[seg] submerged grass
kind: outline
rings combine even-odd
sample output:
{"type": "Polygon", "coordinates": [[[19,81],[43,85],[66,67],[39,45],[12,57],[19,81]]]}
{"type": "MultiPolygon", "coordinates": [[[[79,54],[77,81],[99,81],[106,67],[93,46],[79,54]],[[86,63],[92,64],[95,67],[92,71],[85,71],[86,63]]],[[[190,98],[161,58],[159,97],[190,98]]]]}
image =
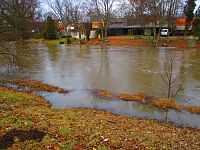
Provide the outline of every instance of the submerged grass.
{"type": "Polygon", "coordinates": [[[129,94],[123,93],[124,94],[119,94],[117,97],[120,99],[127,101],[134,101],[145,102],[145,95],[138,93],[133,94],[129,94]]]}
{"type": "Polygon", "coordinates": [[[185,110],[186,110],[192,113],[196,114],[200,114],[200,106],[181,106],[175,103],[175,102],[172,98],[168,99],[166,98],[161,99],[157,99],[154,97],[150,95],[143,93],[138,93],[130,94],[124,93],[116,95],[111,92],[107,91],[96,90],[95,92],[93,91],[92,93],[96,96],[108,99],[117,99],[127,101],[133,101],[150,104],[162,109],[173,109],[178,111],[185,110]]]}
{"type": "Polygon", "coordinates": [[[84,109],[78,108],[59,110],[51,109],[51,105],[45,100],[39,96],[24,92],[20,92],[0,87],[0,149],[57,149],[103,149],[124,149],[128,150],[133,149],[199,149],[200,145],[200,129],[195,129],[183,127],[176,127],[168,123],[160,122],[152,120],[139,119],[120,116],[108,112],[92,109],[84,109]]]}
{"type": "Polygon", "coordinates": [[[63,88],[59,88],[59,87],[44,83],[40,81],[34,81],[36,80],[31,81],[23,80],[13,80],[15,81],[11,81],[11,82],[16,84],[20,86],[26,87],[30,87],[32,89],[36,91],[41,91],[54,92],[63,93],[67,93],[70,91],[68,90],[63,88]]]}
{"type": "Polygon", "coordinates": [[[165,109],[173,109],[178,111],[185,110],[192,113],[196,114],[200,114],[200,106],[181,106],[177,104],[176,104],[174,100],[170,98],[171,99],[158,99],[153,101],[153,105],[154,105],[160,108],[165,109]]]}
{"type": "Polygon", "coordinates": [[[153,96],[151,96],[147,94],[143,93],[137,93],[131,94],[123,93],[118,95],[111,93],[113,92],[98,90],[93,91],[91,92],[96,96],[109,99],[118,99],[126,101],[135,101],[144,103],[148,103],[152,101],[153,100],[153,96]]]}
{"type": "Polygon", "coordinates": [[[192,113],[199,114],[200,114],[200,106],[185,106],[182,108],[192,113]]]}
{"type": "Polygon", "coordinates": [[[170,98],[171,99],[158,99],[153,101],[153,105],[154,105],[161,108],[166,109],[170,109],[181,110],[182,107],[177,105],[174,100],[170,98]]]}
{"type": "Polygon", "coordinates": [[[40,140],[29,138],[26,140],[17,140],[20,136],[18,135],[11,145],[8,141],[5,141],[0,146],[0,148],[4,147],[12,149],[36,149],[67,149],[65,148],[74,149],[150,149],[155,148],[188,149],[197,149],[200,145],[200,131],[197,129],[183,128],[175,127],[167,123],[160,123],[156,121],[124,117],[112,114],[107,112],[87,109],[75,109],[55,110],[50,108],[50,104],[40,97],[35,95],[4,88],[0,88],[0,115],[3,121],[1,121],[0,136],[1,140],[13,130],[19,134],[26,133],[31,133],[34,131],[38,131],[30,136],[41,135],[40,140]],[[184,146],[187,145],[187,148],[184,146]]]}
{"type": "Polygon", "coordinates": [[[96,91],[96,96],[97,96],[105,98],[112,99],[116,97],[110,92],[108,91],[98,91],[97,93],[96,91]]]}

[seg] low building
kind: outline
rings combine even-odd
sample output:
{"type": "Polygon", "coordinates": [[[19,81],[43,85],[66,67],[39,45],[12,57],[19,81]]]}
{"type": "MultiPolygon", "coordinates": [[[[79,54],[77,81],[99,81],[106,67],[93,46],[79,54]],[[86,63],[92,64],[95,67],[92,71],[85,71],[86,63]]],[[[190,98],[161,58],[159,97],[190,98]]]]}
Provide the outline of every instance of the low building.
{"type": "MultiPolygon", "coordinates": [[[[177,18],[175,24],[175,29],[174,34],[177,35],[184,35],[185,34],[185,30],[186,18],[177,18]]],[[[188,30],[189,34],[191,34],[192,26],[192,20],[190,23],[190,26],[188,30]]]]}
{"type": "Polygon", "coordinates": [[[64,27],[62,23],[62,21],[58,20],[57,22],[57,26],[61,33],[64,33],[65,31],[64,27]]]}
{"type": "Polygon", "coordinates": [[[121,36],[126,35],[126,31],[125,28],[127,25],[127,19],[111,19],[109,24],[109,28],[108,35],[111,36],[121,36]]]}

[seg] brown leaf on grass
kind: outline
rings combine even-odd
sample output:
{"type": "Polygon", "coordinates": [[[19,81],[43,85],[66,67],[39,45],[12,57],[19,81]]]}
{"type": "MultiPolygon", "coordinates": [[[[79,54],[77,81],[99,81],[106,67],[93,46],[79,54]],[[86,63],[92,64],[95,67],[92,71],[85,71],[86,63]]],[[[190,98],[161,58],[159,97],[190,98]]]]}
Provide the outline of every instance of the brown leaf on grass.
{"type": "Polygon", "coordinates": [[[72,108],[61,110],[57,109],[57,110],[41,105],[44,99],[32,94],[24,92],[19,92],[12,90],[0,88],[0,98],[5,97],[7,101],[2,103],[7,107],[2,107],[3,111],[0,110],[1,121],[0,136],[2,136],[9,132],[14,125],[19,125],[15,122],[23,123],[19,126],[15,126],[16,130],[29,130],[33,128],[48,134],[40,141],[28,141],[22,142],[16,141],[10,149],[19,149],[19,147],[24,149],[28,148],[35,149],[66,149],[66,147],[70,149],[90,149],[94,148],[99,149],[123,149],[127,150],[134,149],[158,149],[162,148],[171,149],[199,149],[200,143],[200,130],[184,127],[177,127],[169,123],[165,123],[153,120],[140,119],[127,117],[114,114],[104,111],[94,109],[72,108]],[[15,105],[19,108],[11,110],[10,107],[15,105]],[[65,134],[60,134],[60,129],[61,127],[68,130],[61,130],[65,134]],[[32,126],[28,127],[31,122],[33,122],[32,126]]]}

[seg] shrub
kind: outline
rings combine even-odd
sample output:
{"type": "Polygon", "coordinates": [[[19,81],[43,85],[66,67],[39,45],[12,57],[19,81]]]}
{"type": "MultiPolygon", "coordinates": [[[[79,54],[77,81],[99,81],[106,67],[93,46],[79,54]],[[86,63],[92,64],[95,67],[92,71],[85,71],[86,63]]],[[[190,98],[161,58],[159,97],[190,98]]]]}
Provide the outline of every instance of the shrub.
{"type": "Polygon", "coordinates": [[[65,44],[65,42],[64,41],[60,41],[59,44],[65,44]]]}

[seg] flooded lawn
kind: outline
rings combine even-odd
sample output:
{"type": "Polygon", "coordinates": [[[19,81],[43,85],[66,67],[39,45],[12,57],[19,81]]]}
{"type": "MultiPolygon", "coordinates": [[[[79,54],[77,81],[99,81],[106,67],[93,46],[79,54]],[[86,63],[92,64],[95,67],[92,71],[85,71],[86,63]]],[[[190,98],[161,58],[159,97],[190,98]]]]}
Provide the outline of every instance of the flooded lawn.
{"type": "MultiPolygon", "coordinates": [[[[41,44],[36,46],[35,50],[27,50],[17,54],[21,57],[23,64],[23,70],[27,73],[17,76],[21,79],[38,80],[71,90],[71,92],[67,94],[62,94],[54,93],[52,94],[42,93],[43,96],[51,102],[54,108],[58,108],[79,107],[103,109],[114,113],[131,116],[161,120],[165,119],[166,112],[161,109],[150,105],[134,102],[105,99],[92,95],[90,90],[103,90],[118,94],[121,93],[134,93],[141,92],[149,94],[159,98],[167,98],[167,86],[161,77],[161,74],[164,74],[163,66],[163,62],[168,61],[169,55],[169,49],[165,48],[158,48],[119,46],[88,46],[84,45],[80,47],[79,45],[73,46],[67,46],[63,45],[51,46],[41,44]]],[[[183,83],[180,92],[175,98],[177,104],[182,105],[196,105],[200,106],[200,50],[196,49],[184,49],[186,50],[177,51],[174,69],[174,74],[180,74],[180,83],[183,83]]],[[[168,115],[168,120],[179,125],[186,125],[194,127],[200,127],[200,115],[192,114],[186,111],[177,112],[173,110],[169,110],[168,115]]],[[[2,74],[5,70],[5,66],[1,65],[0,71],[2,74]]],[[[16,73],[11,78],[14,76],[16,79],[16,73]]]]}

